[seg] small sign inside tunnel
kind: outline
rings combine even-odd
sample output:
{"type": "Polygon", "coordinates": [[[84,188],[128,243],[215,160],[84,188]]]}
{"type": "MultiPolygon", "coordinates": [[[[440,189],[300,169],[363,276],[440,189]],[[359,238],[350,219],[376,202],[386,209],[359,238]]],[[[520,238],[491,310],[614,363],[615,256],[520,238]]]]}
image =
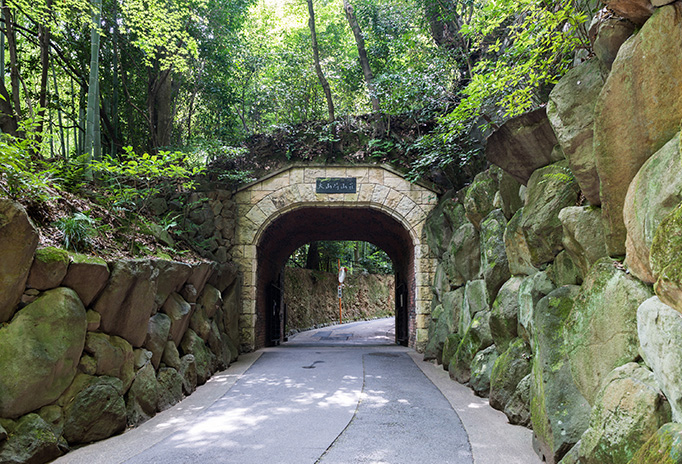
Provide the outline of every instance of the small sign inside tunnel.
{"type": "Polygon", "coordinates": [[[351,194],[356,193],[357,183],[357,178],[316,178],[316,193],[323,194],[340,194],[349,193],[351,194]]]}

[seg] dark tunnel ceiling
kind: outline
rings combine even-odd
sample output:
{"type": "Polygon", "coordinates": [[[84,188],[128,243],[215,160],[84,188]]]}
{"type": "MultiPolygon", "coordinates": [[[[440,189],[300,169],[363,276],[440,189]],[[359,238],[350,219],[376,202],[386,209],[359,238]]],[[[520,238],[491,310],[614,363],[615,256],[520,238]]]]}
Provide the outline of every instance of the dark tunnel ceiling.
{"type": "Polygon", "coordinates": [[[349,240],[370,242],[384,250],[398,268],[406,263],[410,257],[413,245],[409,233],[399,222],[383,212],[367,208],[326,207],[322,208],[301,208],[282,215],[270,224],[261,237],[259,244],[259,256],[279,267],[284,264],[287,258],[299,247],[309,242],[322,240],[335,241],[344,241],[349,240]]]}

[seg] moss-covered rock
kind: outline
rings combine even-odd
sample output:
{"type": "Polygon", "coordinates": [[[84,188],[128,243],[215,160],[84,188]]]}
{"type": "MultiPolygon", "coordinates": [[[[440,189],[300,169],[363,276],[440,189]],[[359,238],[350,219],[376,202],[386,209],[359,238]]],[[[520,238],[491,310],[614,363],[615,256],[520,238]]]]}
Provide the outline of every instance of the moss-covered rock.
{"type": "Polygon", "coordinates": [[[516,338],[509,344],[507,349],[498,357],[492,370],[490,389],[490,405],[494,408],[500,410],[504,410],[517,388],[519,382],[531,372],[531,353],[530,348],[526,342],[520,338],[516,338]]]}
{"type": "Polygon", "coordinates": [[[70,260],[68,252],[65,250],[53,247],[45,247],[36,250],[33,263],[26,283],[27,287],[39,290],[46,290],[58,287],[61,283],[66,275],[70,260]]]}
{"type": "Polygon", "coordinates": [[[641,446],[664,424],[670,421],[671,416],[669,404],[657,386],[652,372],[636,363],[629,363],[616,369],[608,375],[604,382],[604,386],[597,396],[590,420],[590,426],[583,435],[580,442],[580,462],[586,464],[627,464],[641,446]]]}
{"type": "Polygon", "coordinates": [[[601,209],[594,207],[586,207],[572,206],[564,208],[560,211],[559,216],[563,229],[563,237],[562,242],[566,251],[580,270],[581,279],[588,274],[589,270],[597,260],[609,256],[606,247],[603,224],[601,217],[601,209]]]}
{"type": "Polygon", "coordinates": [[[72,289],[77,292],[85,307],[88,308],[106,285],[110,276],[110,271],[107,263],[103,259],[86,255],[72,253],[70,256],[70,264],[61,285],[72,289]]]}
{"type": "Polygon", "coordinates": [[[509,221],[505,230],[503,238],[508,261],[509,268],[512,275],[531,275],[539,271],[532,263],[532,257],[527,240],[521,227],[523,220],[524,208],[519,208],[509,221]]]}
{"type": "Polygon", "coordinates": [[[530,391],[532,379],[531,374],[527,374],[518,384],[514,392],[505,406],[503,413],[507,416],[509,423],[515,425],[527,426],[531,423],[530,402],[530,391]]]}
{"type": "Polygon", "coordinates": [[[539,169],[533,173],[529,181],[522,221],[520,227],[523,232],[531,254],[531,265],[538,267],[554,260],[555,256],[563,249],[562,238],[563,232],[561,223],[559,219],[559,213],[563,208],[575,205],[578,197],[578,185],[571,173],[565,160],[539,169]]]}
{"type": "Polygon", "coordinates": [[[533,335],[533,321],[535,308],[538,302],[556,288],[554,284],[545,272],[539,272],[531,276],[526,277],[521,284],[519,288],[519,311],[517,333],[527,342],[533,347],[534,340],[533,335]]]}
{"type": "Polygon", "coordinates": [[[490,302],[485,281],[481,279],[476,280],[468,281],[464,289],[464,298],[461,311],[458,332],[462,335],[466,332],[474,316],[480,312],[490,310],[490,302]]]}
{"type": "Polygon", "coordinates": [[[451,359],[448,369],[451,378],[461,383],[468,383],[471,377],[471,363],[476,353],[492,345],[493,341],[490,332],[489,322],[490,316],[490,311],[483,311],[476,314],[473,318],[471,323],[466,331],[462,336],[462,339],[454,355],[451,359]]]}
{"type": "Polygon", "coordinates": [[[652,244],[650,256],[651,268],[656,279],[655,289],[656,293],[662,301],[682,313],[682,204],[681,204],[665,217],[656,231],[652,244]]]}
{"type": "Polygon", "coordinates": [[[583,281],[583,277],[579,268],[575,264],[569,254],[564,249],[556,257],[553,263],[547,267],[546,272],[554,284],[558,287],[566,285],[580,285],[583,281]]]}
{"type": "Polygon", "coordinates": [[[185,355],[190,354],[194,356],[195,360],[198,385],[202,385],[209,379],[211,375],[216,369],[216,357],[209,349],[204,342],[192,329],[188,329],[180,345],[181,350],[185,355]]]}
{"type": "Polygon", "coordinates": [[[469,385],[473,390],[476,395],[483,397],[488,397],[490,390],[491,374],[495,363],[499,355],[495,345],[491,345],[483,350],[476,353],[471,363],[471,375],[469,385]]]}
{"type": "Polygon", "coordinates": [[[144,422],[154,415],[157,410],[157,406],[159,397],[159,386],[155,371],[151,363],[147,363],[145,366],[136,372],[134,380],[125,398],[128,424],[132,426],[138,425],[144,422]]]}
{"type": "Polygon", "coordinates": [[[444,369],[447,370],[449,369],[449,365],[460,343],[462,338],[459,333],[452,333],[447,336],[443,347],[442,356],[442,364],[444,369]]]}
{"type": "Polygon", "coordinates": [[[425,358],[435,359],[438,363],[442,363],[442,354],[445,341],[448,335],[456,332],[458,328],[464,295],[464,289],[463,287],[451,292],[444,294],[443,303],[432,315],[432,320],[429,333],[429,341],[425,350],[425,358]],[[434,321],[434,314],[436,317],[434,321]]]}
{"type": "Polygon", "coordinates": [[[64,417],[63,436],[72,445],[96,441],[104,439],[121,432],[125,429],[127,416],[123,394],[123,384],[119,379],[107,376],[95,377],[80,373],[58,402],[63,405],[64,417]]]}
{"type": "Polygon", "coordinates": [[[478,276],[480,269],[480,253],[479,234],[472,224],[467,222],[459,227],[453,234],[446,251],[443,256],[443,260],[446,264],[446,270],[451,286],[459,286],[464,285],[466,281],[474,279],[478,276]]]}
{"type": "Polygon", "coordinates": [[[148,325],[148,332],[143,346],[147,349],[152,352],[152,362],[155,368],[158,369],[170,332],[171,326],[171,320],[165,313],[158,313],[150,318],[148,325]]]}
{"type": "Polygon", "coordinates": [[[162,411],[167,409],[181,401],[183,397],[183,377],[174,369],[169,367],[165,367],[160,369],[157,376],[158,384],[158,393],[157,410],[162,411]]]}
{"type": "Polygon", "coordinates": [[[501,208],[506,218],[510,219],[519,209],[523,207],[523,202],[520,197],[519,191],[522,184],[507,172],[503,172],[500,177],[499,188],[501,203],[501,208]]]}
{"type": "Polygon", "coordinates": [[[119,337],[100,333],[94,333],[90,332],[87,336],[85,346],[85,352],[91,354],[95,361],[95,375],[101,375],[115,377],[122,381],[123,392],[127,391],[133,381],[134,375],[134,359],[132,346],[125,340],[119,337]]]}
{"type": "Polygon", "coordinates": [[[507,221],[501,210],[496,209],[485,217],[480,226],[480,273],[486,283],[489,298],[494,300],[501,286],[511,276],[505,248],[504,237],[505,229],[507,225],[507,221]]]}
{"type": "Polygon", "coordinates": [[[0,328],[0,402],[0,417],[15,418],[51,403],[58,398],[71,383],[76,373],[85,342],[87,326],[85,309],[74,290],[66,288],[57,288],[46,292],[34,302],[24,308],[16,314],[10,324],[0,328]]]}
{"type": "Polygon", "coordinates": [[[676,423],[669,423],[664,425],[637,451],[629,462],[629,464],[682,464],[682,424],[676,423]]]}
{"type": "Polygon", "coordinates": [[[9,435],[6,441],[0,443],[0,461],[4,464],[42,464],[53,460],[63,454],[60,448],[59,437],[55,435],[50,426],[38,414],[32,413],[21,418],[8,429],[9,435]]]}
{"type": "Polygon", "coordinates": [[[439,201],[435,208],[430,212],[426,220],[424,228],[426,236],[426,241],[431,251],[438,257],[442,256],[446,252],[448,244],[454,231],[465,221],[465,213],[463,205],[456,200],[456,191],[449,191],[439,199],[439,201]]]}
{"type": "Polygon", "coordinates": [[[108,283],[97,300],[93,309],[102,315],[101,327],[104,332],[124,338],[134,347],[141,347],[146,337],[148,321],[154,309],[154,301],[156,294],[158,272],[149,260],[122,260],[115,263],[108,283]]]}
{"type": "Polygon", "coordinates": [[[468,220],[479,230],[482,221],[494,208],[494,201],[495,195],[498,190],[498,183],[488,170],[477,175],[467,190],[464,200],[464,206],[468,220]]]}
{"type": "Polygon", "coordinates": [[[38,242],[38,233],[29,218],[24,208],[18,203],[5,199],[0,199],[0,254],[1,258],[0,263],[0,324],[11,319],[25,289],[27,279],[38,242]]]}
{"type": "Polygon", "coordinates": [[[579,439],[589,425],[590,405],[578,389],[573,380],[565,351],[562,347],[564,343],[563,327],[571,311],[579,290],[578,286],[565,286],[555,290],[540,300],[534,313],[534,355],[532,365],[531,404],[531,419],[535,437],[541,454],[547,463],[556,463],[568,452],[579,439]]]}
{"type": "Polygon", "coordinates": [[[491,333],[493,340],[499,351],[504,352],[507,348],[512,340],[517,337],[517,333],[519,306],[519,290],[524,278],[522,277],[513,277],[503,284],[492,306],[491,312],[490,325],[491,333]]]}
{"type": "Polygon", "coordinates": [[[678,422],[682,421],[682,348],[682,315],[669,306],[660,301],[659,297],[652,297],[641,304],[637,311],[637,326],[641,356],[654,373],[654,377],[670,403],[674,420],[678,422]]]}
{"type": "Polygon", "coordinates": [[[627,233],[625,244],[626,248],[626,258],[625,263],[630,271],[641,280],[648,283],[654,283],[655,279],[650,267],[649,258],[654,235],[661,222],[682,200],[682,178],[679,174],[681,160],[680,145],[680,132],[646,161],[632,181],[625,198],[623,217],[627,233]]]}
{"type": "Polygon", "coordinates": [[[565,348],[576,384],[586,399],[593,404],[605,378],[614,368],[637,359],[639,347],[637,332],[637,309],[642,302],[652,296],[652,291],[648,286],[619,269],[619,263],[608,258],[604,258],[595,264],[586,278],[564,327],[564,340],[565,348]]]}
{"type": "Polygon", "coordinates": [[[667,5],[656,9],[654,15],[646,21],[639,32],[621,46],[611,71],[595,105],[594,150],[598,172],[601,182],[600,196],[605,225],[607,248],[611,256],[624,255],[626,231],[623,220],[623,204],[629,185],[645,161],[672,138],[679,131],[682,113],[682,27],[676,5],[667,5]]]}

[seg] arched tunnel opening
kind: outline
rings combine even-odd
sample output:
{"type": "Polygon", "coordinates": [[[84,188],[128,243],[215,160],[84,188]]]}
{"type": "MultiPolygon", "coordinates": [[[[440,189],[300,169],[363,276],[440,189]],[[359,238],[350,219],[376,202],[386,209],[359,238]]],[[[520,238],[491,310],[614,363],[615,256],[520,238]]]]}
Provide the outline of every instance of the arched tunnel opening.
{"type": "Polygon", "coordinates": [[[413,342],[415,315],[414,291],[415,287],[415,246],[409,232],[401,223],[383,211],[366,207],[302,207],[280,215],[264,229],[258,241],[257,250],[256,305],[256,348],[277,344],[284,339],[283,276],[286,261],[295,250],[308,243],[316,241],[363,241],[371,243],[385,251],[392,261],[395,275],[395,323],[396,343],[407,345],[413,342]]]}

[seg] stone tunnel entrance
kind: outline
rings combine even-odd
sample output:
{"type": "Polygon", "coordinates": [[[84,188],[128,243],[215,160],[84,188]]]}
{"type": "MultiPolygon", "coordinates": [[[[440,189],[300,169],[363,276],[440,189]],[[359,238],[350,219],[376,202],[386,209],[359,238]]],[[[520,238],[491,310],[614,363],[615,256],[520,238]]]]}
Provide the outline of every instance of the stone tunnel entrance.
{"type": "Polygon", "coordinates": [[[240,342],[242,350],[248,351],[269,345],[283,338],[284,322],[282,306],[282,278],[286,260],[299,247],[312,241],[332,240],[337,241],[349,240],[370,242],[384,250],[393,261],[396,280],[396,341],[419,349],[426,339],[431,297],[429,285],[434,269],[434,263],[423,236],[423,226],[427,215],[437,202],[436,190],[424,185],[412,184],[390,168],[379,166],[337,167],[333,166],[295,167],[283,170],[240,189],[235,196],[239,215],[235,258],[243,275],[243,305],[240,318],[240,342]],[[330,182],[340,188],[340,193],[329,188],[330,182]]]}

